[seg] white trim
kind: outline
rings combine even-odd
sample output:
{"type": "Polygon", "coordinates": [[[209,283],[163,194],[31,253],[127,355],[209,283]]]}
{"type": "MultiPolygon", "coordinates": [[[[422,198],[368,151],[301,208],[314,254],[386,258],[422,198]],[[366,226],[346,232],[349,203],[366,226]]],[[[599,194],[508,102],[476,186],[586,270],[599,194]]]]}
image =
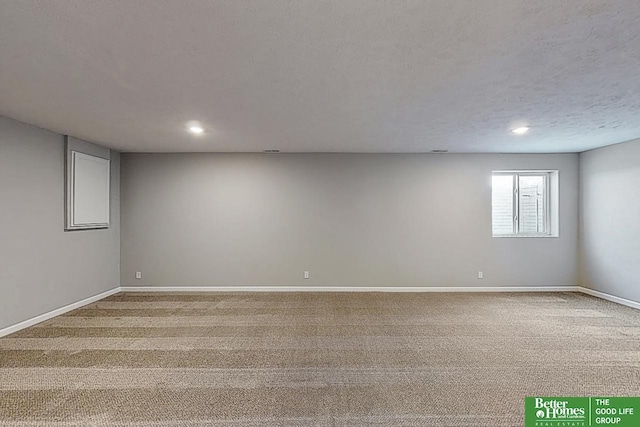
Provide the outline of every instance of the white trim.
{"type": "Polygon", "coordinates": [[[524,234],[505,234],[501,235],[497,234],[493,234],[492,237],[497,238],[555,238],[559,237],[558,235],[554,235],[546,233],[532,234],[526,234],[522,233],[524,234]]]}
{"type": "Polygon", "coordinates": [[[158,286],[121,286],[99,294],[65,306],[32,318],[0,330],[0,338],[97,301],[120,292],[437,292],[444,293],[467,292],[506,292],[579,292],[640,310],[640,302],[630,300],[580,286],[528,286],[494,287],[377,287],[347,286],[343,287],[335,286],[189,286],[176,286],[168,287],[158,286]]]}
{"type": "Polygon", "coordinates": [[[105,298],[114,294],[119,293],[121,288],[117,287],[108,291],[87,298],[48,312],[8,327],[0,329],[0,337],[2,337],[50,319],[81,307],[105,298]]]}
{"type": "Polygon", "coordinates": [[[640,302],[630,300],[609,294],[591,289],[586,287],[578,286],[578,291],[582,293],[586,294],[616,303],[637,309],[640,309],[640,302]]]}
{"type": "Polygon", "coordinates": [[[120,287],[121,292],[439,292],[443,293],[456,292],[578,292],[580,287],[574,286],[533,286],[491,287],[423,287],[418,286],[410,287],[373,287],[351,286],[186,286],[182,287],[178,286],[125,286],[120,287]]]}

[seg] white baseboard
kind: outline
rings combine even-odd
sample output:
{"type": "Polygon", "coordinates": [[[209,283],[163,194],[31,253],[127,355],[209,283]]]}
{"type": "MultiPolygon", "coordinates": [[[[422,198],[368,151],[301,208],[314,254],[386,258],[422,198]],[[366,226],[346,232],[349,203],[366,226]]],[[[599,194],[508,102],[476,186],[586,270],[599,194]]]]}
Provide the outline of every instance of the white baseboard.
{"type": "Polygon", "coordinates": [[[582,293],[586,294],[616,303],[637,309],[640,309],[640,302],[638,302],[619,297],[609,294],[591,289],[586,287],[578,286],[578,291],[582,293]]]}
{"type": "Polygon", "coordinates": [[[579,286],[570,285],[554,286],[520,286],[500,287],[496,286],[486,287],[465,286],[461,287],[374,287],[352,286],[166,286],[125,286],[120,287],[121,292],[419,292],[424,293],[429,292],[438,293],[472,292],[503,292],[507,293],[516,292],[579,292],[634,308],[640,309],[640,303],[579,286]]]}
{"type": "Polygon", "coordinates": [[[108,291],[98,294],[62,307],[13,325],[2,329],[0,329],[0,337],[8,335],[36,324],[84,306],[120,292],[120,287],[118,287],[108,291]]]}
{"type": "Polygon", "coordinates": [[[438,292],[442,293],[467,292],[579,292],[640,310],[640,302],[630,300],[580,286],[533,286],[489,287],[374,287],[348,286],[344,287],[334,286],[202,286],[173,286],[169,287],[157,286],[122,286],[48,312],[0,330],[0,338],[36,324],[105,298],[120,292],[438,292]]]}
{"type": "Polygon", "coordinates": [[[549,286],[495,287],[373,287],[351,286],[186,286],[182,287],[178,286],[172,286],[168,287],[160,286],[121,286],[120,290],[123,292],[439,292],[443,293],[458,292],[575,292],[579,291],[579,287],[575,286],[549,286]]]}

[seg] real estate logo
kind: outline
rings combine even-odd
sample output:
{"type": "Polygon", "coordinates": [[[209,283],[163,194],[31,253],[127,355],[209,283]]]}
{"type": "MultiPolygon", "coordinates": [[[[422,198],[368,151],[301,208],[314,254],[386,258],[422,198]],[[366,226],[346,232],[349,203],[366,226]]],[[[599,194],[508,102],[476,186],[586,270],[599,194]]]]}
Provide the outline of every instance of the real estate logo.
{"type": "MultiPolygon", "coordinates": [[[[533,412],[534,418],[532,426],[541,427],[551,426],[570,427],[587,427],[588,403],[588,398],[557,398],[533,397],[533,412]]],[[[531,404],[530,401],[526,409],[530,409],[531,404]]],[[[529,426],[529,423],[525,425],[529,426]]]]}
{"type": "Polygon", "coordinates": [[[526,397],[525,402],[525,427],[583,427],[602,426],[635,427],[640,426],[640,397],[526,397]]]}

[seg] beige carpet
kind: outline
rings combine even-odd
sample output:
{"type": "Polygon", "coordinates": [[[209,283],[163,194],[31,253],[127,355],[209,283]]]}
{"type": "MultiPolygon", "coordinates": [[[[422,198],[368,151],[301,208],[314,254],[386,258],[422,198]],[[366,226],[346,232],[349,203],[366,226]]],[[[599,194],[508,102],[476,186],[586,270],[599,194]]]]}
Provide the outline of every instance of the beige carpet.
{"type": "Polygon", "coordinates": [[[525,395],[569,396],[593,396],[640,395],[640,311],[579,294],[565,293],[509,294],[312,293],[136,294],[119,294],[1,339],[0,344],[0,425],[5,426],[310,426],[522,426],[525,395]]]}

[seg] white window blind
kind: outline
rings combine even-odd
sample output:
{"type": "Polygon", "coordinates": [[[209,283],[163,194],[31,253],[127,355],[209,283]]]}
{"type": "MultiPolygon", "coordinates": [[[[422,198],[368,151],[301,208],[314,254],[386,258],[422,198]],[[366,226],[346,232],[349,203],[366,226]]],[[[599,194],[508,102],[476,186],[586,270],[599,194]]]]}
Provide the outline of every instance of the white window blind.
{"type": "Polygon", "coordinates": [[[519,171],[517,172],[494,172],[492,178],[492,231],[494,236],[544,236],[549,235],[551,230],[549,222],[550,215],[549,194],[550,172],[538,171],[519,171]]]}

